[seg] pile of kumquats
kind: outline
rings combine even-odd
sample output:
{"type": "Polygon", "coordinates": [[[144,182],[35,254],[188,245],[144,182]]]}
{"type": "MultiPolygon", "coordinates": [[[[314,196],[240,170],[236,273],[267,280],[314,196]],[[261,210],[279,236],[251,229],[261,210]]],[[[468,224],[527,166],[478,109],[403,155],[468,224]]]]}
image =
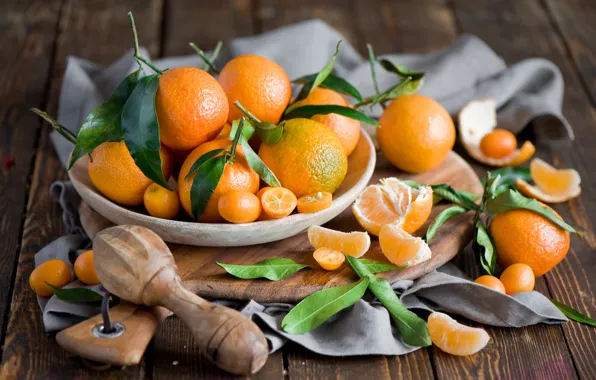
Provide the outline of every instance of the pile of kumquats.
{"type": "MultiPolygon", "coordinates": [[[[134,22],[130,14],[139,69],[126,77],[108,100],[90,113],[75,137],[42,111],[35,110],[75,145],[68,168],[87,156],[90,181],[104,196],[121,205],[135,208],[142,205],[152,217],[214,223],[248,223],[283,218],[293,213],[317,213],[331,206],[334,195],[348,171],[348,160],[360,138],[362,121],[377,127],[376,139],[383,156],[401,172],[420,173],[436,168],[446,159],[456,140],[456,127],[450,115],[436,100],[415,93],[423,84],[424,74],[376,57],[369,45],[372,80],[377,90],[373,95],[364,98],[354,86],[332,72],[341,44],[320,71],[291,81],[282,67],[267,58],[249,54],[235,57],[220,69],[214,65],[221,45],[209,56],[192,44],[206,66],[159,69],[139,55],[134,22]],[[379,67],[396,75],[397,84],[381,92],[374,71],[379,67]],[[365,114],[365,109],[379,104],[384,108],[378,122],[365,114]],[[293,97],[292,84],[298,87],[293,97]]],[[[566,256],[574,230],[544,203],[563,202],[580,195],[580,177],[574,169],[556,169],[540,159],[533,159],[528,168],[517,167],[534,156],[534,146],[528,141],[519,146],[514,134],[496,127],[495,102],[491,98],[469,102],[458,115],[459,137],[470,157],[495,169],[484,178],[484,194],[472,194],[445,184],[428,185],[391,177],[366,187],[352,206],[353,215],[364,230],[347,233],[314,226],[307,231],[317,261],[324,270],[338,270],[347,259],[356,271],[371,265],[370,261],[358,261],[372,245],[370,235],[378,236],[379,245],[387,260],[401,269],[430,260],[432,239],[445,221],[464,213],[474,214],[474,248],[483,273],[475,282],[507,295],[533,290],[535,278],[546,274],[566,256]],[[428,221],[435,203],[452,203],[434,218],[423,236],[414,234],[428,221]]],[[[490,340],[485,330],[463,326],[442,313],[432,313],[423,328],[435,344],[448,353],[463,355],[476,353],[490,340]]],[[[67,266],[50,261],[36,268],[31,277],[31,285],[39,296],[47,296],[73,279],[67,266]]],[[[75,264],[75,275],[86,284],[99,284],[90,251],[80,256],[75,264]]],[[[424,339],[412,342],[425,346],[424,339]]]]}

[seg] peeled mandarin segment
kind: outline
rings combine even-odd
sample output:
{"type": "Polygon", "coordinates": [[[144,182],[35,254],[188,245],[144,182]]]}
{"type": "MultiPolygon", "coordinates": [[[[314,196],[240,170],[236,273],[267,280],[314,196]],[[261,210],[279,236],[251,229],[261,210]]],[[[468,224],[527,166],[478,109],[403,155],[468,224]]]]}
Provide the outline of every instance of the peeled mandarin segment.
{"type": "Polygon", "coordinates": [[[433,204],[433,194],[431,186],[424,186],[418,189],[413,188],[394,177],[386,178],[381,180],[382,185],[389,188],[399,195],[400,201],[399,210],[403,218],[401,222],[401,228],[408,233],[412,233],[419,229],[428,219],[432,210],[433,204]]]}
{"type": "Polygon", "coordinates": [[[270,217],[276,219],[282,218],[290,215],[296,206],[297,202],[297,198],[290,190],[280,187],[274,187],[264,191],[261,196],[261,200],[263,211],[270,217]]]}
{"type": "Polygon", "coordinates": [[[479,277],[473,282],[485,286],[491,289],[501,293],[505,293],[505,288],[502,282],[497,278],[493,276],[488,275],[484,275],[479,277]]]}
{"type": "Polygon", "coordinates": [[[538,188],[544,193],[551,196],[567,196],[569,193],[576,192],[580,185],[581,179],[578,172],[573,169],[557,169],[539,158],[534,158],[530,164],[530,172],[533,180],[538,188]]]}
{"type": "Polygon", "coordinates": [[[154,183],[145,190],[144,197],[144,204],[147,211],[151,216],[164,219],[173,219],[178,214],[180,207],[179,197],[177,191],[168,190],[157,184],[154,183]]]}
{"type": "Polygon", "coordinates": [[[432,312],[427,321],[430,336],[433,343],[443,351],[453,355],[464,356],[471,355],[478,352],[488,344],[490,337],[484,329],[466,326],[459,323],[444,313],[436,312],[432,312]]]}
{"type": "Polygon", "coordinates": [[[516,263],[506,268],[501,275],[500,280],[504,285],[506,293],[510,295],[522,292],[529,292],[534,289],[535,281],[535,276],[530,266],[520,263],[516,263]]]}
{"type": "Polygon", "coordinates": [[[383,188],[378,185],[371,185],[366,188],[358,197],[355,202],[352,209],[355,217],[361,226],[370,233],[377,236],[383,224],[399,224],[401,220],[400,216],[390,204],[383,188]]]}
{"type": "Polygon", "coordinates": [[[298,212],[303,213],[313,213],[321,211],[330,207],[332,203],[332,194],[328,192],[318,192],[318,193],[307,195],[299,198],[297,202],[297,206],[298,212]]]}
{"type": "Polygon", "coordinates": [[[347,255],[358,258],[365,254],[369,250],[371,242],[369,235],[365,232],[345,232],[337,231],[318,226],[311,226],[308,230],[308,238],[311,245],[315,248],[327,248],[337,250],[347,255]]]}
{"type": "Polygon", "coordinates": [[[313,256],[317,262],[323,269],[331,271],[336,269],[340,267],[344,263],[345,259],[344,254],[340,251],[332,249],[326,248],[319,248],[314,251],[313,256]]]}
{"type": "Polygon", "coordinates": [[[379,242],[382,252],[389,261],[394,264],[401,267],[407,267],[418,264],[431,258],[431,251],[426,242],[420,238],[412,236],[400,228],[392,225],[384,225],[381,229],[379,235],[379,242]]]}
{"type": "Polygon", "coordinates": [[[533,198],[546,203],[562,203],[574,198],[578,197],[581,193],[581,189],[579,186],[573,189],[570,189],[567,193],[558,195],[551,195],[546,193],[538,187],[531,185],[522,179],[517,178],[515,183],[518,190],[524,195],[528,197],[533,198]]]}

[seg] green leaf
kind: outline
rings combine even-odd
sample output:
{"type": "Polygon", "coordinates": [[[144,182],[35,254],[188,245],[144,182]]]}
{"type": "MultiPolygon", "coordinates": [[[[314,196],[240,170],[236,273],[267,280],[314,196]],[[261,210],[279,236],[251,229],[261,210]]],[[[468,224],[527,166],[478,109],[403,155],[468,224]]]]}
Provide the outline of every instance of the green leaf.
{"type": "Polygon", "coordinates": [[[552,209],[541,205],[537,200],[526,198],[518,192],[514,190],[508,190],[498,195],[494,198],[486,200],[486,205],[487,209],[493,216],[501,212],[513,209],[526,209],[537,213],[543,216],[561,228],[569,232],[575,233],[576,230],[557,216],[552,209]]]}
{"type": "Polygon", "coordinates": [[[46,282],[47,286],[51,288],[58,299],[66,301],[77,302],[90,302],[99,301],[103,299],[103,295],[97,292],[90,289],[84,288],[58,288],[46,282]]]}
{"type": "Polygon", "coordinates": [[[137,84],[123,108],[122,113],[121,124],[124,140],[128,149],[136,164],[146,177],[147,177],[164,188],[171,189],[162,171],[162,166],[160,154],[160,139],[159,126],[155,108],[155,97],[159,82],[159,75],[153,74],[142,78],[137,84]]]}
{"type": "Polygon", "coordinates": [[[473,248],[479,258],[480,264],[486,273],[490,275],[495,275],[496,259],[495,248],[491,238],[486,228],[481,220],[477,220],[475,225],[476,229],[475,238],[473,248]]]}
{"type": "MultiPolygon", "coordinates": [[[[245,119],[244,122],[242,130],[242,134],[245,139],[248,140],[253,136],[255,132],[255,128],[250,121],[249,121],[245,119]]],[[[238,128],[240,124],[240,119],[237,119],[232,122],[229,139],[233,141],[236,135],[238,128]]]]}
{"type": "Polygon", "coordinates": [[[283,135],[285,123],[282,121],[273,129],[269,129],[257,128],[256,130],[257,134],[264,144],[269,145],[273,145],[277,143],[281,139],[283,135]]]}
{"type": "Polygon", "coordinates": [[[370,272],[374,274],[378,273],[404,269],[402,268],[386,262],[369,259],[361,258],[363,259],[359,259],[360,263],[364,265],[370,272]]]}
{"type": "Polygon", "coordinates": [[[303,269],[310,266],[303,264],[299,264],[288,258],[270,258],[258,262],[254,264],[244,265],[238,265],[215,262],[221,267],[226,270],[226,272],[236,277],[243,279],[248,279],[265,278],[272,281],[282,280],[303,269]]]}
{"type": "Polygon", "coordinates": [[[473,202],[477,197],[476,195],[456,189],[445,183],[444,184],[432,185],[433,194],[434,198],[432,202],[437,203],[442,200],[446,200],[453,203],[457,204],[469,210],[477,210],[478,206],[473,202]]]}
{"type": "Polygon", "coordinates": [[[398,97],[398,96],[415,93],[423,84],[423,80],[413,81],[407,77],[401,82],[380,94],[373,96],[365,98],[364,101],[359,103],[354,106],[356,108],[366,105],[382,104],[383,103],[398,97]]]}
{"type": "Polygon", "coordinates": [[[369,278],[365,277],[359,281],[348,285],[325,289],[315,292],[296,305],[284,318],[281,325],[283,330],[288,333],[295,334],[303,334],[312,331],[340,311],[355,304],[364,294],[369,284],[369,278]]]}
{"type": "Polygon", "coordinates": [[[220,180],[226,165],[226,155],[217,156],[205,161],[193,179],[190,196],[191,200],[191,207],[192,215],[197,219],[202,215],[209,200],[220,180]]]}
{"type": "MultiPolygon", "coordinates": [[[[331,72],[319,86],[320,87],[336,91],[336,92],[353,97],[359,102],[363,100],[361,95],[357,88],[356,88],[344,79],[332,73],[331,72]]],[[[313,82],[317,75],[318,74],[310,74],[293,80],[293,83],[300,84],[305,84],[309,82],[313,82]]]]}
{"type": "Polygon", "coordinates": [[[490,172],[487,176],[488,181],[493,180],[492,187],[489,194],[492,197],[496,196],[510,189],[515,189],[515,182],[517,178],[527,181],[531,181],[532,179],[529,168],[511,167],[505,167],[490,172]]]}
{"type": "Polygon", "coordinates": [[[329,63],[327,63],[319,73],[317,73],[313,80],[306,82],[301,89],[298,95],[293,104],[288,107],[284,113],[285,114],[290,112],[297,107],[298,102],[308,97],[312,91],[324,82],[326,78],[330,75],[336,60],[337,56],[339,52],[339,47],[342,41],[340,40],[336,46],[336,50],[332,58],[329,63]]]}
{"type": "Polygon", "coordinates": [[[427,185],[425,185],[413,180],[403,180],[401,181],[410,187],[416,189],[418,189],[427,185]]]}
{"type": "Polygon", "coordinates": [[[432,239],[438,230],[445,222],[451,218],[461,214],[465,213],[469,210],[460,206],[453,206],[448,208],[447,208],[438,214],[433,221],[430,226],[429,226],[425,235],[425,239],[428,243],[432,239]]]}
{"type": "Polygon", "coordinates": [[[550,299],[553,304],[568,318],[577,322],[591,326],[596,327],[596,321],[591,318],[560,302],[554,299],[550,299]]]}
{"type": "Polygon", "coordinates": [[[403,66],[395,64],[390,61],[386,59],[380,59],[379,62],[382,67],[387,71],[397,74],[401,79],[409,78],[414,81],[420,80],[424,77],[425,73],[423,72],[417,72],[403,66]]]}
{"type": "Polygon", "coordinates": [[[431,341],[427,326],[425,322],[415,314],[408,310],[397,296],[387,280],[377,277],[369,271],[365,265],[359,260],[346,255],[346,259],[349,264],[361,279],[368,278],[370,281],[368,286],[371,291],[376,297],[383,304],[390,314],[396,324],[404,342],[410,345],[423,347],[431,345],[431,341]]]}
{"type": "Polygon", "coordinates": [[[281,187],[281,184],[275,175],[265,164],[258,155],[254,152],[252,148],[248,142],[244,137],[241,137],[241,144],[244,154],[249,165],[260,177],[266,184],[272,187],[281,187]]]}
{"type": "Polygon", "coordinates": [[[371,118],[360,111],[350,107],[335,105],[306,105],[296,108],[284,116],[284,119],[303,118],[309,118],[315,115],[323,115],[332,113],[337,114],[357,120],[361,122],[367,123],[376,127],[380,127],[377,121],[371,118]]]}
{"type": "Polygon", "coordinates": [[[123,137],[121,127],[121,119],[123,108],[135,88],[137,84],[144,74],[141,68],[128,75],[118,86],[107,101],[92,111],[87,117],[83,123],[77,135],[77,139],[75,147],[71,155],[68,165],[69,171],[76,161],[85,155],[90,153],[98,146],[105,142],[121,141],[123,137]]]}
{"type": "Polygon", "coordinates": [[[185,179],[187,179],[193,175],[209,160],[217,156],[226,151],[226,149],[219,148],[221,149],[217,149],[207,152],[198,158],[193,164],[187,175],[186,174],[185,179]]]}
{"type": "Polygon", "coordinates": [[[368,58],[371,71],[371,74],[375,90],[375,94],[378,95],[380,94],[380,90],[378,84],[376,74],[375,64],[377,59],[376,58],[372,45],[367,43],[368,58]]]}

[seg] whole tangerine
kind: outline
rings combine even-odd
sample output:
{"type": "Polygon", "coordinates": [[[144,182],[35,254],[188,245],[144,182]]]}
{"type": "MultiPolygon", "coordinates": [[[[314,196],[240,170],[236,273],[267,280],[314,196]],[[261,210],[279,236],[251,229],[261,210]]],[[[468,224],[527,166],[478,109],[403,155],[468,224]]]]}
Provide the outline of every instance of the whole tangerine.
{"type": "Polygon", "coordinates": [[[504,287],[507,294],[510,295],[521,292],[529,292],[534,289],[535,281],[535,275],[530,266],[521,263],[517,263],[509,266],[504,270],[500,277],[500,280],[504,287]]]}
{"type": "Polygon", "coordinates": [[[480,149],[484,155],[491,158],[500,159],[510,156],[515,150],[517,146],[517,140],[514,134],[508,130],[502,129],[496,129],[483,136],[480,142],[480,149]]]}
{"type": "Polygon", "coordinates": [[[75,261],[74,266],[74,271],[76,276],[79,280],[85,284],[89,285],[93,285],[100,284],[101,282],[95,270],[94,259],[94,255],[92,250],[87,250],[79,255],[75,261]]]}
{"type": "Polygon", "coordinates": [[[474,282],[478,284],[483,285],[489,288],[501,293],[505,293],[505,288],[502,282],[496,277],[489,275],[485,275],[478,277],[474,282]]]}
{"type": "Polygon", "coordinates": [[[54,294],[54,291],[46,284],[49,284],[57,288],[61,288],[65,285],[72,281],[72,276],[70,268],[64,261],[54,259],[45,262],[36,267],[32,272],[29,278],[29,284],[36,294],[44,297],[48,297],[54,294]]]}
{"type": "Polygon", "coordinates": [[[173,219],[178,214],[180,207],[179,197],[177,191],[173,190],[169,190],[153,182],[146,190],[144,194],[144,205],[150,215],[158,218],[167,219],[173,219]]]}
{"type": "Polygon", "coordinates": [[[244,223],[249,223],[255,221],[260,216],[262,209],[260,200],[254,193],[243,191],[234,190],[226,193],[221,196],[218,201],[218,211],[223,218],[229,222],[237,224],[244,223]]]}

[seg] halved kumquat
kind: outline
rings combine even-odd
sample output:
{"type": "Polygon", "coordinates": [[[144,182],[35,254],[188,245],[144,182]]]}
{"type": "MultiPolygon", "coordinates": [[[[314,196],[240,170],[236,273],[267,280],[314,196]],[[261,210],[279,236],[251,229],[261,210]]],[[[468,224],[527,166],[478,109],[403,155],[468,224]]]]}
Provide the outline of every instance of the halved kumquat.
{"type": "Polygon", "coordinates": [[[329,271],[334,270],[340,267],[345,261],[345,256],[341,251],[333,249],[323,247],[315,250],[313,254],[313,257],[322,268],[329,271]]]}
{"type": "Polygon", "coordinates": [[[291,214],[297,205],[297,197],[289,190],[282,187],[271,187],[264,191],[261,196],[261,202],[263,210],[268,216],[274,219],[279,219],[287,216],[291,214]]]}
{"type": "Polygon", "coordinates": [[[297,206],[298,212],[303,213],[313,213],[321,211],[326,209],[330,207],[332,203],[332,194],[328,192],[319,192],[307,195],[299,198],[297,202],[297,206]]]}

